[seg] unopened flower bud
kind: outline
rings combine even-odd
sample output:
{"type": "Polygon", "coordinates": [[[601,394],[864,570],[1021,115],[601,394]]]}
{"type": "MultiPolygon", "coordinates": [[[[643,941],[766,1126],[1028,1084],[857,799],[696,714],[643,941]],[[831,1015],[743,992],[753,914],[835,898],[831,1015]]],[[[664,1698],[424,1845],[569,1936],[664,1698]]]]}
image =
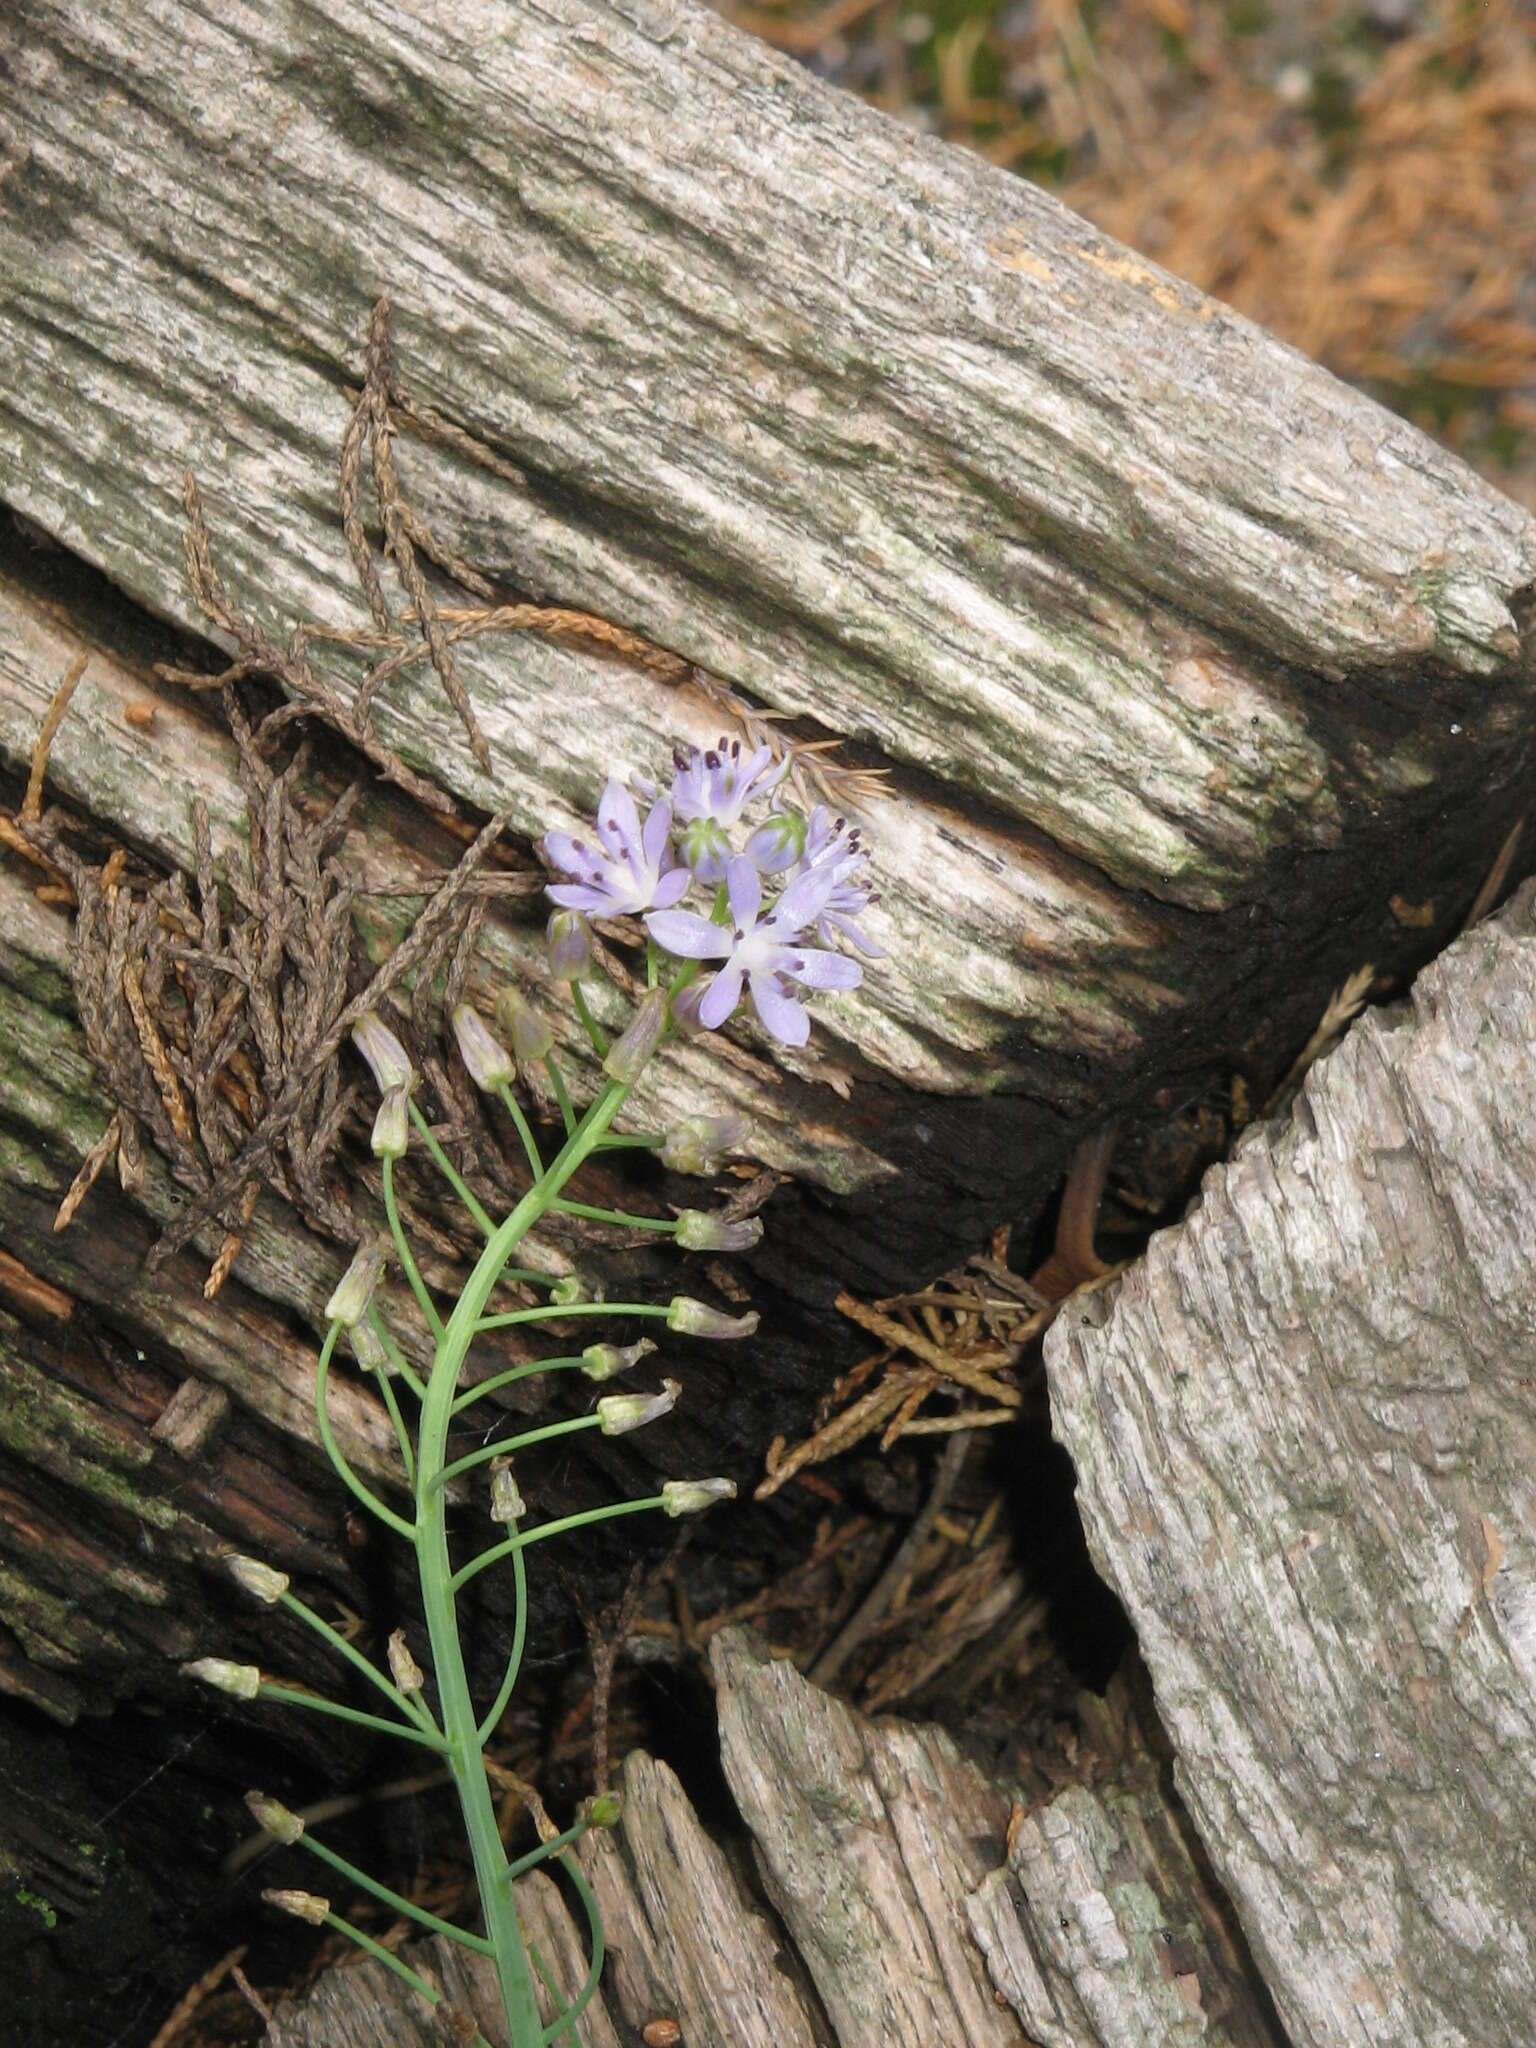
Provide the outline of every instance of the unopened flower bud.
{"type": "Polygon", "coordinates": [[[577,1274],[571,1273],[563,1276],[552,1284],[549,1297],[551,1305],[559,1307],[568,1307],[587,1301],[589,1297],[584,1283],[577,1274]]]}
{"type": "Polygon", "coordinates": [[[404,1630],[396,1630],[389,1636],[387,1647],[387,1659],[393,1680],[399,1691],[409,1697],[422,1691],[425,1680],[424,1673],[413,1657],[407,1645],[404,1630]]]}
{"type": "Polygon", "coordinates": [[[257,1666],[238,1664],[218,1658],[203,1658],[180,1666],[182,1674],[239,1698],[249,1700],[257,1697],[261,1682],[261,1672],[257,1666]]]}
{"type": "Polygon", "coordinates": [[[662,1485],[662,1504],[665,1514],[674,1518],[703,1511],[718,1501],[736,1498],[737,1489],[734,1482],[725,1478],[717,1477],[694,1481],[667,1481],[662,1485]]]}
{"type": "Polygon", "coordinates": [[[603,1071],[614,1081],[627,1085],[634,1083],[657,1048],[667,1022],[667,994],[658,988],[647,991],[622,1035],[613,1043],[603,1061],[603,1071]]]}
{"type": "Polygon", "coordinates": [[[672,1000],[671,1014],[674,1027],[684,1036],[691,1037],[702,1034],[705,1028],[699,1015],[699,1009],[709,984],[694,981],[677,993],[672,1000]]]}
{"type": "Polygon", "coordinates": [[[574,982],[588,969],[591,959],[591,931],[586,919],[579,912],[560,908],[550,916],[546,932],[548,974],[556,981],[574,982]]]}
{"type": "Polygon", "coordinates": [[[276,1605],[288,1590],[290,1582],[288,1575],[247,1556],[236,1554],[225,1558],[226,1567],[241,1590],[264,1604],[276,1605]]]}
{"type": "Polygon", "coordinates": [[[364,1371],[388,1375],[396,1373],[398,1369],[378,1333],[367,1320],[358,1322],[349,1332],[349,1343],[358,1366],[364,1371]]]}
{"type": "Polygon", "coordinates": [[[745,856],[762,874],[778,874],[802,858],[807,843],[808,823],[805,817],[793,812],[780,812],[772,815],[750,835],[744,849],[745,856]]]}
{"type": "Polygon", "coordinates": [[[404,1156],[409,1143],[409,1089],[403,1086],[390,1088],[383,1096],[371,1133],[371,1151],[379,1159],[398,1159],[404,1156]]]}
{"type": "Polygon", "coordinates": [[[584,1801],[578,1814],[590,1827],[608,1829],[617,1826],[623,1812],[622,1801],[618,1795],[611,1793],[597,1794],[584,1801]]]}
{"type": "Polygon", "coordinates": [[[498,999],[496,1009],[497,1021],[510,1038],[513,1054],[519,1066],[526,1067],[540,1063],[553,1048],[553,1034],[547,1022],[513,988],[507,988],[498,999]]]}
{"type": "Polygon", "coordinates": [[[757,1244],[763,1236],[763,1224],[757,1216],[731,1221],[712,1212],[684,1209],[678,1213],[676,1242],[681,1249],[738,1251],[757,1244]]]}
{"type": "Polygon", "coordinates": [[[716,1117],[700,1116],[686,1119],[667,1134],[661,1152],[662,1163],[672,1171],[698,1175],[714,1174],[722,1156],[741,1147],[751,1134],[751,1121],[743,1115],[733,1113],[716,1117]]]}
{"type": "Polygon", "coordinates": [[[637,1394],[612,1395],[599,1399],[596,1406],[602,1433],[608,1436],[624,1434],[644,1426],[671,1411],[681,1391],[680,1382],[665,1378],[661,1393],[649,1395],[637,1394]]]}
{"type": "Polygon", "coordinates": [[[245,1803],[258,1825],[269,1835],[282,1844],[291,1846],[304,1835],[305,1825],[303,1819],[280,1802],[270,1798],[259,1790],[251,1790],[245,1794],[245,1803]]]}
{"type": "Polygon", "coordinates": [[[368,1310],[385,1268],[390,1242],[381,1237],[363,1242],[326,1305],[325,1313],[328,1320],[351,1330],[361,1323],[368,1310]]]}
{"type": "Polygon", "coordinates": [[[713,886],[723,881],[732,850],[729,834],[713,817],[703,816],[686,821],[678,836],[678,842],[684,861],[700,882],[713,886]]]}
{"type": "Polygon", "coordinates": [[[515,1480],[509,1458],[499,1458],[491,1462],[491,1520],[499,1524],[515,1523],[527,1513],[527,1507],[515,1480]]]}
{"type": "Polygon", "coordinates": [[[585,1348],[582,1353],[582,1372],[593,1381],[604,1381],[632,1368],[638,1361],[656,1350],[655,1344],[647,1339],[641,1339],[630,1346],[621,1347],[608,1343],[597,1343],[585,1348]]]}
{"type": "Polygon", "coordinates": [[[675,1296],[669,1303],[666,1321],[669,1330],[702,1338],[726,1340],[744,1339],[752,1335],[758,1327],[759,1317],[755,1310],[734,1318],[692,1297],[675,1296]]]}
{"type": "Polygon", "coordinates": [[[301,1919],[315,1926],[324,1926],[331,1909],[329,1899],[302,1890],[288,1889],[265,1889],[261,1895],[265,1902],[277,1909],[301,1919]]]}
{"type": "Polygon", "coordinates": [[[409,1089],[415,1078],[408,1055],[400,1041],[375,1012],[369,1010],[353,1028],[351,1035],[353,1044],[368,1065],[381,1092],[397,1088],[409,1089]]]}
{"type": "Polygon", "coordinates": [[[477,1011],[469,1004],[459,1004],[452,1013],[452,1024],[461,1057],[465,1067],[477,1088],[489,1093],[511,1083],[515,1076],[515,1065],[511,1054],[490,1031],[477,1011]]]}

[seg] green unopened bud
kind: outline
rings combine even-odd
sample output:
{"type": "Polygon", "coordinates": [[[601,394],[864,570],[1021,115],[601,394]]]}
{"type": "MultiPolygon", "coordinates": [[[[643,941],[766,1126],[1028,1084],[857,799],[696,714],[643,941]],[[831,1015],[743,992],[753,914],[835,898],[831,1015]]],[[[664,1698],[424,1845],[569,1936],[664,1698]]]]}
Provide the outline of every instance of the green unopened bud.
{"type": "Polygon", "coordinates": [[[519,1066],[526,1067],[540,1063],[553,1049],[553,1034],[548,1024],[513,988],[502,991],[496,1006],[497,1021],[510,1038],[513,1054],[519,1066]]]}
{"type": "Polygon", "coordinates": [[[325,1313],[328,1320],[351,1330],[361,1323],[367,1312],[385,1268],[390,1247],[387,1239],[381,1237],[364,1242],[359,1248],[326,1305],[325,1313]]]}
{"type": "Polygon", "coordinates": [[[404,1630],[396,1630],[389,1637],[387,1647],[387,1659],[394,1683],[400,1692],[409,1697],[422,1691],[425,1680],[424,1672],[414,1659],[407,1645],[404,1630]]]}
{"type": "Polygon", "coordinates": [[[397,1160],[405,1155],[409,1142],[409,1087],[390,1088],[383,1096],[371,1133],[371,1149],[375,1158],[397,1160]]]}
{"type": "Polygon", "coordinates": [[[352,1030],[351,1036],[354,1045],[368,1065],[381,1092],[397,1088],[409,1089],[415,1078],[409,1058],[401,1042],[376,1013],[372,1011],[365,1013],[352,1030]]]}
{"type": "Polygon", "coordinates": [[[452,1013],[452,1026],[463,1063],[475,1085],[483,1091],[492,1092],[515,1079],[515,1065],[511,1054],[490,1031],[477,1011],[469,1004],[459,1004],[452,1013]]]}
{"type": "Polygon", "coordinates": [[[662,1485],[662,1504],[665,1514],[674,1518],[703,1511],[718,1501],[736,1498],[736,1484],[729,1479],[717,1477],[693,1481],[668,1481],[662,1485]]]}
{"type": "Polygon", "coordinates": [[[659,1044],[667,1021],[667,993],[659,988],[650,990],[642,997],[633,1017],[623,1033],[612,1045],[603,1061],[603,1070],[611,1079],[624,1085],[633,1085],[659,1044]]]}
{"type": "Polygon", "coordinates": [[[763,1224],[757,1216],[732,1221],[715,1213],[686,1209],[678,1212],[676,1242],[683,1250],[738,1251],[757,1244],[763,1236],[763,1224]]]}
{"type": "Polygon", "coordinates": [[[499,1458],[491,1461],[491,1520],[499,1524],[515,1523],[527,1514],[527,1507],[518,1487],[512,1471],[510,1458],[499,1458]]]}
{"type": "Polygon", "coordinates": [[[265,1604],[275,1605],[288,1590],[290,1582],[288,1575],[247,1556],[236,1554],[225,1558],[226,1567],[242,1591],[265,1604]]]}
{"type": "Polygon", "coordinates": [[[324,1926],[331,1909],[329,1899],[301,1890],[279,1888],[262,1890],[262,1900],[275,1908],[316,1926],[324,1926]]]}
{"type": "Polygon", "coordinates": [[[568,1307],[585,1302],[590,1298],[584,1283],[577,1274],[571,1273],[561,1277],[551,1287],[549,1296],[550,1304],[559,1307],[568,1307]]]}
{"type": "Polygon", "coordinates": [[[245,1794],[245,1803],[258,1825],[269,1835],[282,1844],[290,1846],[299,1841],[306,1829],[303,1819],[280,1802],[270,1798],[259,1790],[251,1790],[245,1794]]]}
{"type": "Polygon", "coordinates": [[[734,1318],[691,1297],[677,1296],[670,1301],[666,1321],[668,1328],[673,1331],[706,1339],[735,1340],[750,1337],[758,1329],[759,1317],[755,1310],[734,1318]]]}
{"type": "Polygon", "coordinates": [[[729,834],[713,817],[705,816],[686,821],[678,835],[678,845],[686,864],[701,881],[714,884],[723,880],[733,851],[729,834]]]}
{"type": "Polygon", "coordinates": [[[398,1373],[398,1368],[381,1338],[370,1322],[364,1320],[355,1325],[349,1332],[349,1343],[357,1363],[363,1371],[388,1375],[398,1373]]]}
{"type": "Polygon", "coordinates": [[[257,1666],[238,1664],[218,1658],[206,1658],[185,1663],[180,1667],[182,1674],[239,1698],[249,1700],[257,1697],[261,1682],[261,1672],[257,1666]]]}
{"type": "Polygon", "coordinates": [[[591,959],[591,930],[586,920],[579,912],[558,908],[549,919],[546,932],[547,964],[551,979],[573,983],[588,969],[591,959]]]}
{"type": "Polygon", "coordinates": [[[591,1797],[583,1802],[578,1815],[592,1828],[609,1829],[616,1827],[622,1815],[622,1802],[618,1794],[602,1793],[591,1797]]]}
{"type": "Polygon", "coordinates": [[[586,1347],[581,1354],[583,1374],[594,1381],[604,1381],[632,1368],[638,1361],[657,1350],[655,1344],[647,1339],[641,1339],[630,1346],[621,1347],[608,1343],[599,1343],[586,1347]]]}
{"type": "Polygon", "coordinates": [[[721,1157],[740,1148],[751,1134],[751,1122],[746,1116],[733,1113],[716,1117],[699,1116],[687,1119],[667,1133],[661,1152],[662,1163],[672,1171],[696,1175],[710,1175],[716,1171],[721,1157]]]}
{"type": "Polygon", "coordinates": [[[630,1394],[607,1396],[598,1400],[596,1407],[602,1433],[611,1436],[628,1433],[672,1411],[681,1390],[680,1382],[666,1378],[661,1392],[652,1395],[630,1394]]]}

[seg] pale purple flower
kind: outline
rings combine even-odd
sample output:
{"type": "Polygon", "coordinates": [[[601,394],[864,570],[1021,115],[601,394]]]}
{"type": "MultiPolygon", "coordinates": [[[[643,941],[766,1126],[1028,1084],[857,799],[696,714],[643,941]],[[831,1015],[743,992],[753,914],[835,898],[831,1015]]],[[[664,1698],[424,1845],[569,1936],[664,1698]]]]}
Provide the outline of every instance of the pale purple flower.
{"type": "Polygon", "coordinates": [[[786,811],[773,813],[751,834],[743,850],[746,856],[762,874],[777,874],[791,868],[804,857],[808,841],[808,820],[798,812],[786,811]]]}
{"type": "Polygon", "coordinates": [[[863,979],[859,964],[833,952],[803,945],[799,935],[820,917],[842,874],[831,865],[811,869],[794,880],[763,919],[761,880],[751,861],[740,855],[730,861],[726,878],[731,925],[721,925],[690,912],[674,910],[651,914],[645,921],[652,936],[667,952],[688,959],[719,959],[724,962],[701,999],[697,1015],[705,1029],[717,1029],[736,1011],[745,983],[763,1028],[782,1043],[796,1047],[808,1041],[809,1019],[795,992],[795,983],[807,988],[852,988],[863,979]]]}
{"type": "Polygon", "coordinates": [[[885,958],[885,950],[860,929],[855,921],[879,897],[860,872],[868,859],[857,827],[848,828],[843,818],[832,819],[826,808],[819,805],[807,823],[799,870],[801,876],[830,871],[835,880],[815,919],[817,933],[825,945],[831,946],[840,935],[869,958],[885,958]]]}
{"type": "Polygon", "coordinates": [[[673,808],[666,799],[653,804],[642,827],[632,794],[613,778],[606,785],[598,806],[595,834],[597,843],[560,832],[547,833],[541,847],[551,867],[575,879],[550,886],[546,893],[558,906],[601,917],[614,918],[675,905],[690,884],[689,871],[674,862],[669,843],[673,808]]]}
{"type": "Polygon", "coordinates": [[[673,754],[676,771],[671,798],[678,819],[685,821],[708,819],[726,832],[737,823],[748,804],[775,789],[789,771],[789,759],[777,762],[766,743],[744,757],[740,742],[722,737],[714,749],[673,754]]]}

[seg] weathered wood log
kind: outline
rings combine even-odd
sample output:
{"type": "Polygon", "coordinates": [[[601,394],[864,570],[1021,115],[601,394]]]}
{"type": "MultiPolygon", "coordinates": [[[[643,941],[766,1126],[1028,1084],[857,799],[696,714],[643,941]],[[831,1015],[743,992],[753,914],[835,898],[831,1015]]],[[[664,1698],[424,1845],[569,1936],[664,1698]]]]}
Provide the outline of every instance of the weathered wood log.
{"type": "MultiPolygon", "coordinates": [[[[583,1863],[603,1907],[614,1962],[597,2043],[615,2010],[629,2027],[674,2017],[689,2048],[836,2042],[842,2048],[932,2048],[937,2042],[979,2048],[1126,2048],[1199,2040],[1230,2048],[1284,2048],[1248,1967],[1222,1924],[1222,1907],[1184,1849],[1160,1768],[1134,1737],[1121,1767],[1094,1789],[1075,1788],[1026,1815],[937,1729],[858,1716],[770,1658],[741,1631],[725,1630],[713,1642],[723,1762],[789,1947],[779,1953],[668,1770],[637,1752],[625,1762],[621,1830],[583,1845],[583,1863]],[[808,1972],[822,2003],[799,1992],[789,1961],[808,1972]]],[[[439,2038],[421,2000],[372,1964],[331,1971],[311,1996],[278,2016],[272,2048],[343,2048],[384,2038],[425,2047],[439,2038]]],[[[421,1949],[444,1993],[497,2041],[493,1979],[437,1941],[421,1949]]],[[[535,1936],[562,1950],[571,1938],[545,1884],[525,1895],[535,1936]]]]}
{"type": "MultiPolygon", "coordinates": [[[[1170,1079],[1198,1016],[1206,1060],[1232,1057],[1263,1026],[1281,1066],[1344,971],[1426,946],[1386,914],[1394,889],[1433,899],[1442,932],[1476,887],[1519,797],[1532,666],[1520,623],[1536,564],[1536,524],[1447,455],[1232,315],[1114,247],[1038,192],[846,101],[695,9],[500,5],[470,30],[442,0],[371,0],[241,25],[127,5],[31,0],[9,18],[0,105],[9,150],[0,294],[9,501],[158,614],[203,628],[182,576],[181,470],[201,474],[231,595],[281,640],[297,618],[354,627],[362,617],[332,503],[336,455],[372,299],[395,298],[399,373],[446,430],[403,458],[417,499],[450,546],[500,584],[602,611],[894,774],[874,814],[893,959],[827,1026],[837,1060],[805,1066],[819,1104],[764,1152],[836,1187],[882,1190],[894,1271],[920,1220],[959,1247],[1058,1175],[1076,1129],[1170,1079]],[[828,1087],[848,1067],[864,1080],[854,1107],[828,1087]]],[[[495,774],[478,769],[435,685],[407,675],[378,704],[380,731],[405,760],[534,834],[617,764],[654,764],[661,735],[705,736],[719,713],[692,695],[545,643],[485,645],[469,685],[495,774]]]]}
{"type": "Polygon", "coordinates": [[[1528,2042],[1536,1994],[1530,1843],[1536,1836],[1536,1556],[1529,1484],[1536,1451],[1536,1331],[1530,1306],[1536,1241],[1536,896],[1527,888],[1500,918],[1466,935],[1418,979],[1408,1004],[1368,1015],[1308,1078],[1291,1120],[1247,1133],[1231,1163],[1209,1172],[1198,1209],[1109,1290],[1075,1304],[1046,1343],[1055,1425],[1078,1467],[1080,1503],[1093,1554],[1134,1621],[1176,1753],[1180,1789],[1294,2038],[1316,2044],[1430,2042],[1484,2048],[1528,2042]]]}

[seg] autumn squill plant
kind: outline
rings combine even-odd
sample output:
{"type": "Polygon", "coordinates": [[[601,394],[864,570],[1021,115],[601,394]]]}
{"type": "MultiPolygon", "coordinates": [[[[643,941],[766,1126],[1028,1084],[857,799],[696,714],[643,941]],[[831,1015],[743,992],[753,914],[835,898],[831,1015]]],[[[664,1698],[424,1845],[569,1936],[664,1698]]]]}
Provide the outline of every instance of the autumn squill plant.
{"type": "MultiPolygon", "coordinates": [[[[380,1164],[386,1232],[363,1244],[331,1298],[317,1376],[318,1434],[341,1479],[365,1510],[415,1553],[432,1668],[429,1679],[397,1631],[381,1669],[291,1591],[286,1575],[245,1556],[229,1561],[242,1590],[301,1619],[376,1692],[377,1714],[267,1680],[256,1667],[207,1658],[186,1667],[191,1675],[235,1694],[336,1716],[432,1753],[454,1778],[476,1875],[483,1933],[454,1926],[383,1886],[311,1836],[300,1816],[257,1791],[247,1797],[256,1821],[280,1843],[301,1845],[329,1870],[418,1924],[493,1961],[512,2048],[580,2039],[576,2024],[600,1981],[604,1942],[597,1904],[571,1848],[589,1828],[617,1821],[617,1799],[593,1797],[564,1832],[510,1861],[501,1839],[483,1754],[517,1687],[527,1631],[527,1555],[535,1546],[626,1515],[691,1516],[736,1492],[724,1477],[668,1479],[656,1493],[538,1522],[524,1496],[535,1448],[588,1431],[622,1435],[665,1417],[682,1392],[670,1376],[654,1391],[600,1393],[588,1411],[494,1439],[457,1456],[449,1450],[453,1426],[493,1394],[531,1377],[576,1374],[601,1385],[635,1369],[657,1348],[650,1339],[593,1342],[571,1355],[547,1356],[464,1386],[465,1363],[480,1333],[582,1319],[659,1324],[674,1335],[726,1341],[750,1336],[757,1315],[730,1316],[682,1292],[663,1302],[579,1300],[568,1285],[514,1263],[527,1232],[551,1212],[670,1235],[682,1250],[744,1250],[762,1235],[759,1220],[688,1208],[667,1221],[581,1204],[565,1194],[584,1161],[618,1146],[656,1145],[669,1169],[706,1174],[747,1135],[741,1118],[697,1116],[661,1139],[617,1135],[612,1128],[652,1057],[673,1034],[717,1031],[747,997],[766,1032],[790,1047],[807,1041],[806,992],[853,988],[863,972],[837,941],[877,953],[856,920],[872,899],[858,833],[820,809],[808,817],[775,802],[788,764],[723,741],[715,750],[678,757],[670,791],[631,788],[609,781],[589,837],[550,832],[542,847],[556,880],[547,937],[550,977],[565,986],[602,1066],[602,1089],[578,1116],[546,1022],[513,990],[499,1001],[495,1031],[472,1006],[457,1006],[450,1021],[468,1074],[506,1112],[525,1156],[531,1184],[507,1215],[492,1216],[457,1171],[416,1100],[419,1076],[383,1015],[365,1014],[351,1036],[379,1091],[371,1147],[380,1164]],[[424,1281],[403,1224],[394,1181],[399,1160],[419,1144],[485,1241],[457,1301],[441,1307],[424,1281]],[[375,1381],[394,1428],[409,1514],[389,1504],[352,1469],[332,1429],[327,1386],[342,1349],[375,1381]],[[519,1876],[557,1860],[588,1918],[591,1961],[583,1984],[562,1986],[520,1927],[513,1887],[519,1876]],[[516,1600],[510,1658],[493,1699],[473,1699],[456,1614],[459,1596],[484,1570],[509,1570],[516,1600]],[[581,989],[594,961],[590,921],[642,921],[647,984],[624,1031],[609,1042],[581,989]],[[422,1379],[379,1308],[379,1281],[396,1261],[432,1342],[432,1368],[422,1379]],[[489,1518],[504,1533],[471,1556],[456,1560],[448,1526],[449,1485],[485,1477],[489,1518]],[[543,1140],[516,1089],[536,1075],[559,1114],[551,1143],[543,1140]],[[503,1281],[546,1292],[537,1305],[498,1308],[495,1294],[503,1281]],[[535,1981],[542,1980],[553,2017],[541,2019],[535,1981]]],[[[346,1933],[434,2004],[441,1995],[419,1974],[307,1890],[268,1893],[272,1904],[346,1933]]]]}

